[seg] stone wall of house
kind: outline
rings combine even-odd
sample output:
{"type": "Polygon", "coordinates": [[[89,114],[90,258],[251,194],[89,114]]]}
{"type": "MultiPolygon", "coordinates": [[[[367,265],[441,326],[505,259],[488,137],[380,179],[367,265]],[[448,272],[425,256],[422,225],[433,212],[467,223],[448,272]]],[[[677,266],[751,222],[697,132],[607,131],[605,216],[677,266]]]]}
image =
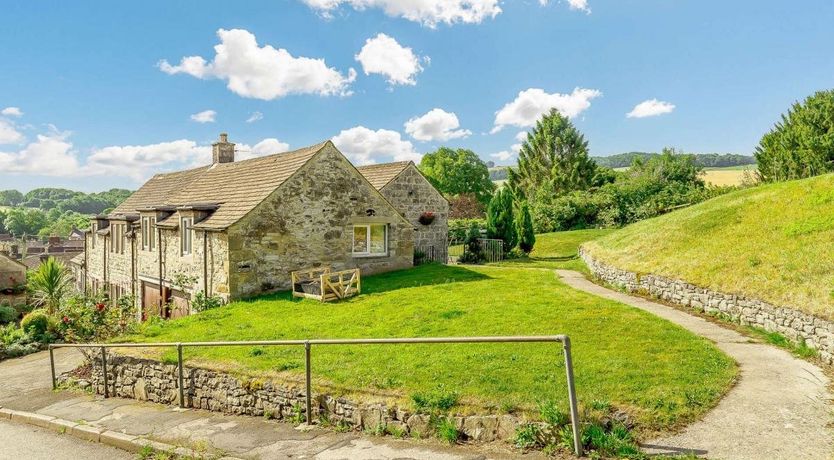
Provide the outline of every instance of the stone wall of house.
{"type": "Polygon", "coordinates": [[[808,346],[816,349],[821,359],[830,364],[834,364],[834,323],[806,314],[794,309],[775,306],[766,302],[740,295],[717,292],[690,284],[686,282],[652,274],[642,274],[619,269],[596,259],[584,248],[580,248],[580,255],[595,277],[605,282],[625,289],[626,291],[644,293],[665,301],[692,308],[700,312],[711,314],[721,313],[728,316],[732,321],[761,328],[771,332],[778,332],[796,343],[803,341],[808,346]]]}
{"type": "Polygon", "coordinates": [[[327,146],[263,202],[228,230],[231,298],[235,299],[290,287],[290,272],[295,270],[329,266],[336,270],[359,267],[363,275],[411,267],[413,263],[413,228],[364,178],[335,147],[327,146]],[[352,252],[353,224],[388,224],[388,255],[375,257],[353,257],[352,252]]]}
{"type": "Polygon", "coordinates": [[[425,178],[417,169],[415,165],[411,164],[380,191],[415,227],[415,249],[424,253],[427,258],[445,263],[447,259],[449,203],[425,178]],[[434,214],[435,218],[433,222],[427,225],[420,223],[420,216],[427,211],[434,214]]]}
{"type": "MultiPolygon", "coordinates": [[[[278,419],[291,419],[306,412],[306,396],[303,384],[283,384],[253,379],[240,379],[227,374],[196,368],[184,367],[184,406],[237,415],[263,416],[269,414],[278,419]]],[[[177,366],[144,359],[108,354],[108,389],[110,395],[165,404],[179,404],[179,396],[177,366]]],[[[325,415],[333,423],[343,422],[357,429],[375,430],[382,426],[408,435],[430,436],[429,416],[382,403],[362,404],[324,394],[313,394],[312,413],[314,421],[325,415]]],[[[459,430],[469,440],[481,442],[512,439],[521,422],[512,415],[472,415],[451,417],[459,430]]],[[[97,394],[104,394],[101,360],[93,360],[91,383],[97,394]]]]}

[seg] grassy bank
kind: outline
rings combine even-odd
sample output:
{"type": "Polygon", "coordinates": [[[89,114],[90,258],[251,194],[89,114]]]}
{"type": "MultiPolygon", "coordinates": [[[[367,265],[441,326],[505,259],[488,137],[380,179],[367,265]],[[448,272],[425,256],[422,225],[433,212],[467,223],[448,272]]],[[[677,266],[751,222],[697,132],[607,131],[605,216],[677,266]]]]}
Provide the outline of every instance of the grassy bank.
{"type": "MultiPolygon", "coordinates": [[[[126,339],[138,341],[185,341],[323,338],[344,337],[404,337],[569,334],[573,340],[577,390],[582,404],[609,404],[630,411],[644,429],[659,429],[691,420],[712,406],[731,384],[736,372],[734,363],[709,343],[670,323],[633,308],[570,289],[547,270],[498,267],[462,267],[427,265],[410,270],[369,277],[363,281],[363,295],[341,303],[323,304],[308,300],[299,301],[282,294],[236,303],[179,320],[145,326],[144,333],[126,339]]],[[[460,411],[534,411],[539,401],[552,400],[566,408],[566,390],[561,348],[556,344],[494,344],[486,345],[416,345],[337,347],[318,347],[313,352],[314,385],[352,397],[408,401],[418,394],[458,395],[460,411]]],[[[303,377],[303,351],[299,348],[250,347],[186,349],[186,360],[193,364],[255,376],[298,381],[303,377]]],[[[170,360],[174,354],[161,356],[148,349],[147,355],[170,360]]]]}
{"type": "Polygon", "coordinates": [[[809,179],[766,185],[738,191],[656,218],[637,223],[588,243],[587,247],[595,257],[621,268],[644,273],[652,273],[685,280],[694,284],[723,292],[740,294],[764,300],[777,305],[791,307],[829,319],[834,319],[834,243],[834,174],[809,179]]]}

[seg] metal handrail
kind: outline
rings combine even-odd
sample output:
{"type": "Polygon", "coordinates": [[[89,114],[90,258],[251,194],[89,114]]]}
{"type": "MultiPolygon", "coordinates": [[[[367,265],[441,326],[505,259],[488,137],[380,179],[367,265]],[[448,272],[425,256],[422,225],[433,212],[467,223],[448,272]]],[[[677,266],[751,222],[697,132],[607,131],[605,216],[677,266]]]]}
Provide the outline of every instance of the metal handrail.
{"type": "Polygon", "coordinates": [[[574,451],[577,456],[582,456],[582,447],[580,439],[578,405],[575,391],[570,338],[566,335],[554,335],[550,336],[509,336],[487,337],[449,337],[341,339],[276,340],[254,341],[177,342],[146,343],[50,344],[48,348],[49,352],[53,390],[58,388],[55,371],[54,348],[99,348],[101,352],[102,368],[105,398],[109,397],[107,369],[106,348],[151,348],[176,347],[178,357],[178,385],[180,407],[185,407],[184,390],[184,366],[182,350],[186,347],[262,346],[305,346],[306,420],[309,425],[312,420],[311,363],[311,345],[352,345],[375,344],[427,344],[450,343],[512,343],[557,342],[562,344],[565,362],[574,446],[574,451]]]}

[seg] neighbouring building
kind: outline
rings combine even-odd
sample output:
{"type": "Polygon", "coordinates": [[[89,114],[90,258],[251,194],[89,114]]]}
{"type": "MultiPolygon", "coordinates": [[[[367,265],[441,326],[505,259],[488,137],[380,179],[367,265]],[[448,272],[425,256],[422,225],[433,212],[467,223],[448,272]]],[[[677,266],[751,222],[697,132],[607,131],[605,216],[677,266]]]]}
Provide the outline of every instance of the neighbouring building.
{"type": "Polygon", "coordinates": [[[110,214],[95,216],[84,238],[85,253],[73,259],[73,268],[81,290],[109,293],[112,300],[128,293],[136,296],[140,316],[180,317],[189,313],[189,300],[199,292],[229,301],[290,288],[290,271],[315,267],[358,268],[367,274],[412,267],[416,244],[445,244],[448,204],[411,164],[398,165],[399,171],[382,184],[371,175],[366,178],[330,141],[289,152],[235,162],[235,147],[223,133],[214,145],[212,165],[154,176],[110,214]],[[430,225],[415,223],[415,213],[435,215],[430,225]]]}
{"type": "Polygon", "coordinates": [[[19,261],[15,260],[5,253],[0,251],[0,292],[9,290],[13,290],[26,283],[26,277],[27,267],[19,261]]]}

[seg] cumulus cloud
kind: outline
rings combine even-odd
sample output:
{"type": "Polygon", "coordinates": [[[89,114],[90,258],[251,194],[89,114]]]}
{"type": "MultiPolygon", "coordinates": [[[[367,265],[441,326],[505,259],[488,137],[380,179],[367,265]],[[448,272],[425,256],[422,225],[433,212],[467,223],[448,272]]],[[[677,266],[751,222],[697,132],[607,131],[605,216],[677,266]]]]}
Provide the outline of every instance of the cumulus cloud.
{"type": "Polygon", "coordinates": [[[263,115],[260,111],[255,111],[247,118],[246,123],[253,123],[259,121],[263,119],[263,115]]]}
{"type": "Polygon", "coordinates": [[[569,5],[570,9],[575,10],[583,11],[590,14],[591,10],[588,4],[588,0],[567,0],[569,5]]]}
{"type": "Polygon", "coordinates": [[[365,75],[378,74],[385,76],[390,85],[416,85],[415,76],[424,70],[420,63],[420,59],[410,48],[401,46],[394,38],[380,32],[376,37],[367,39],[364,45],[355,58],[362,66],[365,75]]]}
{"type": "Polygon", "coordinates": [[[16,144],[22,142],[24,138],[23,134],[19,132],[14,124],[6,120],[0,119],[0,145],[7,144],[16,144]]]}
{"type": "Polygon", "coordinates": [[[289,150],[289,144],[281,141],[275,138],[266,138],[250,147],[244,143],[236,147],[236,160],[243,160],[256,157],[274,154],[285,152],[289,150]]]}
{"type": "Polygon", "coordinates": [[[517,133],[514,138],[517,142],[511,145],[509,149],[500,151],[496,153],[489,155],[494,158],[500,162],[507,162],[511,159],[518,155],[524,141],[526,141],[528,133],[526,131],[522,131],[517,133]]]}
{"type": "Polygon", "coordinates": [[[405,130],[411,137],[419,141],[446,141],[457,138],[464,138],[471,135],[471,131],[464,129],[458,129],[460,125],[458,118],[454,112],[447,112],[439,108],[434,108],[422,116],[411,118],[404,124],[405,130]]]}
{"type": "Polygon", "coordinates": [[[198,145],[195,141],[183,139],[173,141],[142,145],[109,146],[93,150],[82,169],[81,174],[126,176],[138,181],[142,181],[153,173],[196,164],[205,164],[210,162],[211,154],[211,147],[207,145],[198,145]]]}
{"type": "Polygon", "coordinates": [[[190,116],[190,119],[198,123],[211,123],[215,122],[215,118],[217,114],[217,112],[213,110],[205,110],[190,116]]]}
{"type": "Polygon", "coordinates": [[[338,149],[342,152],[353,162],[360,165],[391,161],[412,161],[419,162],[422,156],[416,152],[411,142],[402,139],[400,133],[392,130],[380,129],[375,131],[362,126],[358,126],[345,130],[343,130],[336,136],[332,140],[338,149]]]}
{"type": "Polygon", "coordinates": [[[506,162],[507,161],[515,156],[515,153],[512,152],[507,150],[503,150],[493,154],[491,154],[491,157],[496,159],[497,160],[502,162],[506,162]]]}
{"type": "Polygon", "coordinates": [[[626,117],[631,118],[642,118],[662,115],[665,114],[670,113],[675,109],[675,105],[668,102],[662,101],[655,99],[650,99],[637,104],[630,112],[626,114],[626,117]]]}
{"type": "Polygon", "coordinates": [[[356,77],[356,71],[351,68],[346,76],[339,71],[327,65],[323,59],[292,56],[287,50],[274,48],[270,45],[259,46],[254,34],[242,29],[225,30],[220,28],[217,32],[220,43],[214,47],[215,55],[211,62],[207,62],[203,57],[195,56],[183,57],[178,65],[172,65],[166,60],[162,60],[157,64],[161,71],[171,75],[183,73],[201,79],[215,78],[227,81],[227,88],[239,96],[266,100],[272,100],[292,94],[340,95],[345,96],[351,94],[349,87],[356,77]]]}
{"type": "Polygon", "coordinates": [[[531,88],[520,92],[515,99],[496,112],[494,127],[490,133],[495,133],[507,126],[515,126],[524,128],[534,126],[536,121],[544,114],[554,108],[566,117],[573,118],[589,108],[593,99],[603,95],[599,90],[576,87],[571,94],[554,93],[550,94],[539,88],[531,88]]]}
{"type": "Polygon", "coordinates": [[[0,111],[0,115],[14,117],[19,117],[23,116],[23,114],[22,110],[18,107],[7,107],[1,110],[0,111]]]}
{"type": "Polygon", "coordinates": [[[28,144],[17,152],[0,152],[0,170],[4,173],[14,173],[33,174],[49,176],[63,176],[77,173],[79,166],[77,156],[72,150],[72,144],[66,140],[70,133],[54,130],[47,134],[37,135],[36,140],[28,144]]]}
{"type": "Polygon", "coordinates": [[[449,25],[460,23],[477,24],[489,18],[493,18],[502,12],[499,6],[500,0],[301,0],[327,18],[332,17],[333,13],[344,4],[360,11],[370,8],[377,8],[383,10],[389,17],[400,17],[433,28],[442,23],[449,25]]]}

